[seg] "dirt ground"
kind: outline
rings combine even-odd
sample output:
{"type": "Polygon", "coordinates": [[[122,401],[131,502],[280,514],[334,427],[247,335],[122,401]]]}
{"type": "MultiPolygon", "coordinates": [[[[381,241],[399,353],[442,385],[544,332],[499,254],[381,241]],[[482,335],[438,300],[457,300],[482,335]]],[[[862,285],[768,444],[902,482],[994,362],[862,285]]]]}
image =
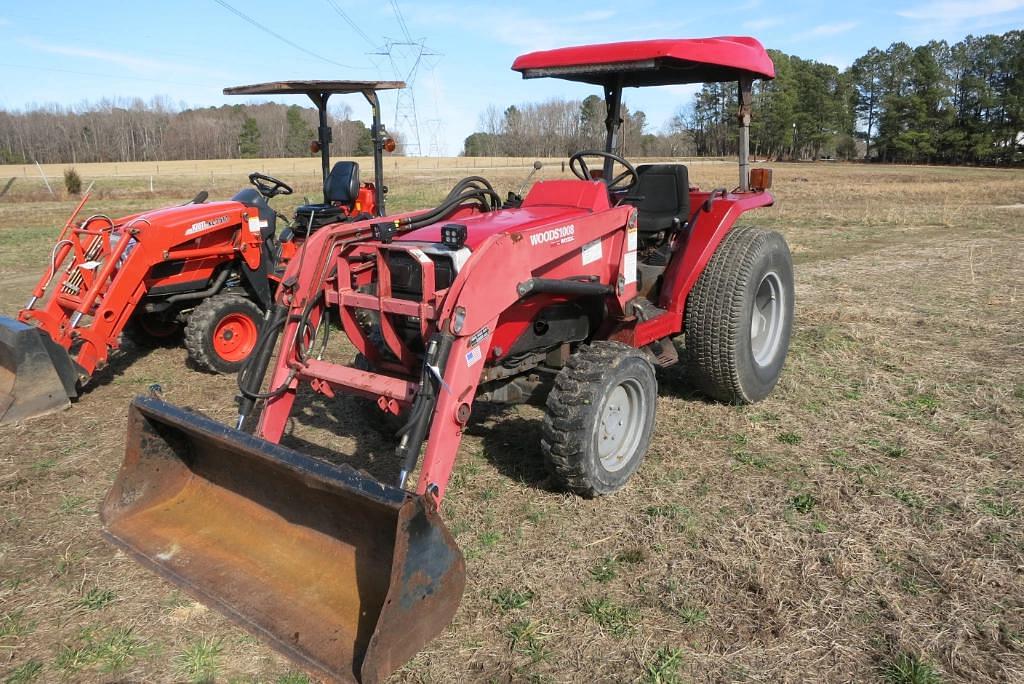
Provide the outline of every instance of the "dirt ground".
{"type": "MultiPolygon", "coordinates": [[[[694,393],[679,370],[661,373],[657,428],[646,461],[628,488],[592,502],[550,489],[539,452],[540,410],[524,407],[485,411],[462,444],[443,515],[468,558],[468,586],[453,625],[394,676],[396,682],[505,681],[571,682],[1024,681],[1024,174],[1018,171],[821,164],[776,165],[776,204],[742,220],[783,232],[795,254],[798,303],[791,351],[781,382],[769,400],[745,408],[708,403],[694,393]]],[[[159,382],[167,399],[229,423],[234,413],[234,379],[190,370],[182,347],[123,351],[68,411],[0,429],[0,673],[4,681],[301,682],[309,680],[259,642],[102,542],[96,510],[121,461],[128,401],[159,382]]],[[[0,311],[11,316],[22,306],[74,201],[50,199],[43,185],[21,177],[0,200],[0,311]]],[[[303,397],[285,443],[368,467],[389,455],[391,439],[353,411],[351,401],[303,397]]],[[[161,175],[153,194],[145,177],[99,179],[91,211],[114,214],[185,200],[205,186],[214,197],[230,195],[245,179],[161,175]]],[[[405,170],[392,184],[393,208],[436,202],[463,172],[441,167],[405,170]]],[[[690,179],[708,188],[734,184],[734,165],[693,164],[690,179]]],[[[504,193],[525,176],[525,167],[484,171],[504,193]]],[[[310,173],[296,193],[317,194],[310,173]]],[[[557,161],[541,171],[544,178],[562,175],[557,161]]]]}

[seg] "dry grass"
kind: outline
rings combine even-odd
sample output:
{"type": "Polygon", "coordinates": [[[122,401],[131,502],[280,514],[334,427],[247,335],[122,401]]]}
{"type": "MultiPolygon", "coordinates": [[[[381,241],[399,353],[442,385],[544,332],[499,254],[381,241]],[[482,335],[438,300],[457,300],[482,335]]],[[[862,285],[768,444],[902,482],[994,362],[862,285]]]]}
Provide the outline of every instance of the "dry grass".
{"type": "MultiPolygon", "coordinates": [[[[484,412],[463,443],[444,513],[468,558],[469,584],[454,625],[395,676],[397,681],[787,681],[988,682],[1024,680],[1024,235],[1024,180],[1019,172],[807,164],[776,167],[778,205],[747,219],[784,232],[797,258],[798,313],[791,355],[778,391],[762,404],[740,408],[707,403],[694,395],[679,371],[662,374],[658,426],[646,463],[627,490],[606,499],[587,501],[548,489],[537,445],[540,413],[532,406],[484,412]]],[[[100,542],[95,511],[120,462],[126,403],[153,382],[162,384],[167,398],[227,421],[233,413],[233,380],[189,371],[182,349],[161,349],[141,357],[125,355],[72,410],[0,431],[0,675],[12,682],[122,680],[306,681],[264,646],[100,542]]],[[[0,205],[0,310],[11,313],[19,307],[71,202],[31,202],[18,182],[0,205]]],[[[383,467],[391,446],[372,426],[358,422],[348,402],[306,397],[293,421],[290,442],[322,444],[317,454],[360,453],[361,467],[383,467]]],[[[391,177],[395,208],[435,201],[460,174],[447,163],[391,177]]],[[[153,205],[147,180],[104,180],[102,209],[116,213],[153,205]]],[[[198,189],[196,177],[161,178],[157,201],[185,199],[198,189]]],[[[694,166],[694,180],[710,187],[732,183],[732,165],[694,166]]],[[[503,191],[525,174],[519,169],[485,171],[503,191]]],[[[242,179],[214,177],[213,195],[230,194],[242,179]]],[[[314,194],[315,180],[302,180],[297,192],[314,194]]]]}

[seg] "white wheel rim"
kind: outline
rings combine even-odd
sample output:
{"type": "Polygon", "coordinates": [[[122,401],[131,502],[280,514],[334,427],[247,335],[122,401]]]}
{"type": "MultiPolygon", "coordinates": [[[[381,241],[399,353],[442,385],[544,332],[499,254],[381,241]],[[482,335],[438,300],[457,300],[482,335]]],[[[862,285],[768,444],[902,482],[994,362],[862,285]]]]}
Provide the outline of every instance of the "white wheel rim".
{"type": "Polygon", "coordinates": [[[608,472],[616,472],[626,466],[632,458],[643,436],[644,418],[646,411],[646,400],[639,381],[633,378],[629,378],[613,388],[607,396],[601,411],[597,437],[597,451],[602,465],[608,472]]]}
{"type": "Polygon", "coordinates": [[[750,333],[751,349],[754,360],[759,366],[767,366],[775,359],[780,346],[785,297],[779,276],[773,270],[764,275],[756,290],[751,314],[750,333]]]}

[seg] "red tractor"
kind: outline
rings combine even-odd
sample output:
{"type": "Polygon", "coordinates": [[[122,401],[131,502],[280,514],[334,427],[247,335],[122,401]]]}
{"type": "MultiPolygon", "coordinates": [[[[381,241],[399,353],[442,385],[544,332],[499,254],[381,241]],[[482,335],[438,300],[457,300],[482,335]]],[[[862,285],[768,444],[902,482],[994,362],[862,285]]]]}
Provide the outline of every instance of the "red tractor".
{"type": "Polygon", "coordinates": [[[316,81],[276,83],[225,89],[225,94],[307,94],[319,108],[319,136],[313,147],[322,154],[323,203],[299,206],[293,222],[278,236],[277,214],[268,203],[272,198],[293,193],[285,182],[261,173],[250,174],[251,188],[242,189],[230,201],[208,202],[205,190],[187,204],[113,219],[101,213],[76,220],[89,197],[87,193],[65,225],[51,253],[45,271],[17,320],[0,317],[0,425],[66,407],[118,346],[123,331],[142,344],[169,339],[182,331],[191,360],[201,369],[221,373],[236,372],[251,353],[288,261],[307,237],[326,225],[384,216],[383,151],[394,147],[381,125],[377,91],[405,87],[401,82],[316,81]],[[373,183],[360,183],[358,163],[341,160],[328,173],[331,130],[327,125],[326,103],[331,94],[361,92],[372,105],[375,172],[373,183]]]}
{"type": "Polygon", "coordinates": [[[257,407],[254,435],[148,397],[132,402],[125,462],[101,510],[106,537],[144,563],[233,618],[309,671],[332,680],[377,682],[403,663],[451,622],[466,582],[464,559],[439,514],[473,402],[518,402],[547,397],[540,449],[556,482],[587,498],[618,491],[642,463],[655,426],[656,368],[679,362],[673,338],[685,333],[684,362],[702,391],[723,402],[748,403],[768,396],[779,377],[787,352],[795,301],[789,248],[780,234],[733,224],[748,210],[772,205],[768,169],[750,170],[747,156],[752,80],[773,78],[774,65],[756,39],[729,37],[590,45],[524,54],[512,66],[526,78],[555,77],[601,86],[606,97],[607,133],[604,151],[579,151],[569,159],[576,180],[537,181],[523,198],[512,193],[503,203],[483,178],[465,179],[439,208],[324,228],[307,239],[300,258],[290,262],[256,351],[240,378],[242,419],[257,407]],[[736,82],[739,90],[739,185],[733,191],[696,189],[682,164],[634,165],[616,153],[623,88],[701,82],[736,82]],[[331,465],[280,444],[301,385],[330,398],[343,393],[374,401],[383,413],[401,415],[394,480],[386,484],[353,467],[331,465]],[[338,323],[360,353],[350,365],[324,360],[314,334],[326,317],[338,323]]]}

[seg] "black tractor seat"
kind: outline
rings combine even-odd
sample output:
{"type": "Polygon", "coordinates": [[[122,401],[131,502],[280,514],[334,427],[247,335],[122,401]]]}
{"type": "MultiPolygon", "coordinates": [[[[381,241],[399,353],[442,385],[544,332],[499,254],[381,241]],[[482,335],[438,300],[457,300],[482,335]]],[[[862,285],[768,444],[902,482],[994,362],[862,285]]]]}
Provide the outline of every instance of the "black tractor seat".
{"type": "Polygon", "coordinates": [[[341,205],[351,207],[358,197],[360,187],[359,164],[353,161],[339,161],[333,167],[325,182],[325,203],[301,205],[296,210],[294,224],[292,228],[294,234],[304,237],[323,226],[345,220],[348,215],[341,205]]]}
{"type": "Polygon", "coordinates": [[[637,166],[638,183],[629,193],[638,199],[631,201],[638,210],[638,231],[641,237],[650,237],[665,231],[674,231],[685,227],[690,219],[690,199],[687,166],[680,164],[645,164],[637,166]]]}

